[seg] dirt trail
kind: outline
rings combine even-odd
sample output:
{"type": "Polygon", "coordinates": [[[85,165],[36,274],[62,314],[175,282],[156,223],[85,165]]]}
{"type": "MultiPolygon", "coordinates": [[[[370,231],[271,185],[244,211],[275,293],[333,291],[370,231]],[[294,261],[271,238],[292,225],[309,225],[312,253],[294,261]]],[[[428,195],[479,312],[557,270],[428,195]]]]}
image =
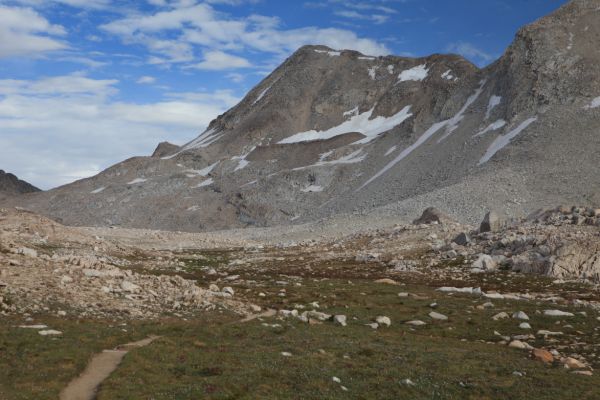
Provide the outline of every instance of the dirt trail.
{"type": "Polygon", "coordinates": [[[112,350],[106,350],[94,356],[82,374],[71,381],[67,387],[60,393],[60,400],[94,400],[98,386],[116,369],[124,357],[130,350],[148,345],[158,338],[153,336],[139,341],[121,345],[112,350]]]}

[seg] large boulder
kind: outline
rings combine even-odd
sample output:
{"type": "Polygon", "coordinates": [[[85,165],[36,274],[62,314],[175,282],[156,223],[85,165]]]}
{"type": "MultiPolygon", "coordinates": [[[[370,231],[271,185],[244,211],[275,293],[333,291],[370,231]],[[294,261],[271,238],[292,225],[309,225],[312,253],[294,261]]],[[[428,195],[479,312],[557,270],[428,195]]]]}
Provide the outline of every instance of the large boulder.
{"type": "Polygon", "coordinates": [[[480,232],[494,232],[499,231],[502,227],[504,223],[503,219],[502,219],[498,213],[494,211],[489,211],[485,216],[480,226],[480,232]]]}
{"type": "Polygon", "coordinates": [[[452,220],[449,216],[438,209],[434,207],[429,207],[423,211],[422,215],[417,219],[412,222],[416,225],[423,224],[442,223],[452,221],[452,220]]]}

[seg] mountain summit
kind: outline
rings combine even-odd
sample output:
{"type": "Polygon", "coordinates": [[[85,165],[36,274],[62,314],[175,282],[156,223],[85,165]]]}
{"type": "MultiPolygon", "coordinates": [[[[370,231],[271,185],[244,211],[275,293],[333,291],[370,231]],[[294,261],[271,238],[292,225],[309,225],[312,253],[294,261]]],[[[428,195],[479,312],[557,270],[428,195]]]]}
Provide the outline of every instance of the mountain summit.
{"type": "Polygon", "coordinates": [[[205,133],[181,147],[163,143],[152,157],[136,157],[117,164],[99,175],[21,200],[28,207],[73,225],[112,225],[192,231],[296,223],[348,212],[385,212],[414,216],[426,206],[438,206],[457,218],[471,221],[491,206],[510,215],[521,215],[540,207],[564,202],[579,203],[582,197],[595,204],[600,203],[599,184],[595,178],[600,157],[600,1],[573,1],[550,15],[521,29],[503,57],[482,70],[458,55],[436,55],[420,58],[366,56],[354,51],[340,51],[321,46],[303,46],[245,96],[240,103],[211,122],[205,133]]]}

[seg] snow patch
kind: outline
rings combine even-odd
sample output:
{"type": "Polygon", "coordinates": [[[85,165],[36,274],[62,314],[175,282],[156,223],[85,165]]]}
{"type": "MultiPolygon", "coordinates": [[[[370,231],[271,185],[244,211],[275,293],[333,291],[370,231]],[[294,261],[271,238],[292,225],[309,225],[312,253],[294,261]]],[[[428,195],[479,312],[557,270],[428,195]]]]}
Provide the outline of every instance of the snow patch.
{"type": "Polygon", "coordinates": [[[208,178],[210,179],[207,179],[196,186],[194,187],[196,188],[200,188],[208,186],[214,183],[214,182],[212,178],[208,178]]]}
{"type": "Polygon", "coordinates": [[[600,107],[600,97],[596,97],[598,98],[593,99],[591,103],[590,104],[585,106],[584,109],[592,109],[600,107]]]}
{"type": "Polygon", "coordinates": [[[339,51],[333,51],[319,50],[315,50],[315,52],[323,54],[327,54],[332,57],[339,56],[341,55],[341,52],[339,51]]]}
{"type": "Polygon", "coordinates": [[[386,165],[378,172],[357,189],[357,192],[381,176],[399,162],[405,158],[435,134],[443,128],[446,127],[446,132],[438,142],[444,139],[458,127],[458,123],[462,120],[464,113],[467,109],[480,95],[486,82],[481,80],[480,86],[473,95],[469,97],[459,112],[453,118],[443,121],[434,124],[417,139],[418,140],[405,149],[395,158],[386,165]]]}
{"type": "Polygon", "coordinates": [[[502,119],[501,119],[494,122],[487,127],[483,130],[473,136],[476,137],[481,136],[491,131],[493,131],[501,128],[505,126],[506,125],[506,121],[502,119]]]}
{"type": "Polygon", "coordinates": [[[131,180],[133,181],[126,183],[130,185],[135,184],[142,183],[147,181],[147,179],[139,178],[135,178],[137,179],[131,180]]]}
{"type": "Polygon", "coordinates": [[[160,158],[164,160],[171,159],[185,151],[197,148],[203,148],[208,146],[220,139],[224,134],[220,130],[214,129],[208,129],[195,139],[182,147],[180,151],[172,155],[160,158]]]}
{"type": "Polygon", "coordinates": [[[393,147],[392,145],[392,147],[388,149],[384,155],[385,156],[387,156],[395,151],[397,147],[395,144],[393,147]]]}
{"type": "Polygon", "coordinates": [[[372,177],[363,184],[357,191],[361,190],[363,188],[381,176],[399,162],[405,158],[410,154],[416,149],[424,143],[432,136],[442,128],[448,124],[448,120],[439,122],[430,127],[426,132],[421,135],[417,141],[402,151],[396,158],[391,161],[372,177]]]}
{"type": "Polygon", "coordinates": [[[367,56],[361,56],[357,58],[360,60],[368,60],[372,61],[376,59],[375,57],[367,56]]]}
{"type": "Polygon", "coordinates": [[[451,69],[450,69],[446,71],[441,75],[441,78],[448,80],[457,80],[458,78],[453,75],[451,69]]]}
{"type": "Polygon", "coordinates": [[[240,156],[238,156],[232,157],[232,160],[239,160],[238,164],[234,170],[234,172],[238,171],[247,167],[250,162],[245,158],[256,149],[256,146],[253,146],[250,150],[240,156]]]}
{"type": "Polygon", "coordinates": [[[408,70],[402,71],[399,75],[398,80],[399,82],[410,81],[421,81],[426,78],[428,74],[428,70],[426,64],[422,64],[412,68],[408,70]]]}
{"type": "Polygon", "coordinates": [[[184,171],[185,172],[190,174],[189,177],[200,176],[205,177],[218,165],[219,161],[217,161],[217,162],[204,168],[199,170],[195,170],[191,169],[184,171]]]}
{"type": "Polygon", "coordinates": [[[488,119],[490,116],[492,110],[501,103],[502,97],[500,96],[492,95],[489,100],[485,118],[488,119]]]}
{"type": "Polygon", "coordinates": [[[446,132],[443,136],[438,139],[437,143],[440,143],[444,140],[453,132],[458,128],[459,124],[462,120],[466,111],[477,99],[481,94],[486,81],[481,81],[480,87],[476,90],[474,94],[469,97],[466,102],[456,115],[452,118],[447,121],[447,125],[446,132]]]}
{"type": "Polygon", "coordinates": [[[351,110],[344,112],[343,115],[345,117],[351,116],[355,116],[359,114],[359,107],[357,106],[351,110]]]}
{"type": "Polygon", "coordinates": [[[345,164],[352,164],[362,162],[366,158],[366,154],[361,154],[363,150],[359,149],[351,153],[338,159],[327,161],[324,160],[334,152],[332,151],[327,152],[321,154],[320,159],[317,163],[311,165],[294,168],[293,171],[303,170],[310,168],[323,166],[345,164]]]}
{"type": "Polygon", "coordinates": [[[364,113],[356,115],[339,125],[324,131],[318,131],[314,130],[298,133],[291,136],[280,141],[279,144],[285,144],[303,142],[308,141],[329,139],[333,137],[352,132],[358,132],[366,136],[366,137],[356,142],[362,144],[367,143],[375,139],[381,134],[390,130],[398,126],[411,116],[410,110],[411,106],[406,106],[396,114],[389,117],[384,117],[380,116],[370,119],[373,113],[374,108],[364,113]]]}
{"type": "Polygon", "coordinates": [[[321,186],[315,185],[311,185],[307,187],[300,190],[305,193],[316,192],[321,192],[323,191],[323,187],[321,186]]]}
{"type": "Polygon", "coordinates": [[[271,89],[272,85],[270,85],[262,91],[257,97],[252,104],[253,105],[257,104],[266,94],[270,89],[271,89]]]}
{"type": "Polygon", "coordinates": [[[372,80],[376,80],[376,73],[379,67],[377,66],[373,67],[368,69],[368,73],[370,77],[372,80]]]}
{"type": "Polygon", "coordinates": [[[528,119],[523,122],[517,127],[506,135],[502,135],[496,138],[489,147],[484,156],[479,160],[479,165],[483,164],[490,160],[495,154],[509,144],[512,139],[518,135],[530,125],[537,120],[537,117],[533,117],[528,119]]]}
{"type": "Polygon", "coordinates": [[[101,187],[99,188],[94,190],[89,193],[93,194],[97,194],[100,193],[106,189],[106,187],[101,187]]]}

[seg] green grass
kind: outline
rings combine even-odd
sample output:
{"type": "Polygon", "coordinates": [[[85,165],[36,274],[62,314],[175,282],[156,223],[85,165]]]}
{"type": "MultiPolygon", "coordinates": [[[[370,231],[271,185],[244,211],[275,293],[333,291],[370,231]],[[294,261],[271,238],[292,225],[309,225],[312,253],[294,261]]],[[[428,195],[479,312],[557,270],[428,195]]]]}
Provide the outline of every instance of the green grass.
{"type": "MultiPolygon", "coordinates": [[[[517,328],[520,321],[512,319],[493,321],[491,317],[500,312],[523,311],[530,315],[533,335],[538,329],[561,330],[565,335],[555,339],[530,341],[536,346],[561,349],[564,354],[581,353],[597,368],[600,363],[594,344],[599,342],[597,314],[588,309],[562,306],[532,301],[493,301],[495,307],[487,309],[476,308],[488,300],[476,296],[440,293],[434,289],[443,284],[430,277],[406,276],[406,285],[396,286],[373,283],[373,279],[384,276],[385,269],[379,266],[336,261],[318,263],[308,257],[302,261],[265,261],[257,265],[227,266],[229,259],[239,258],[239,254],[214,254],[208,261],[212,267],[256,282],[235,285],[236,297],[268,308],[287,309],[317,301],[325,313],[348,315],[348,327],[341,327],[329,322],[313,325],[305,324],[295,319],[268,318],[240,324],[236,316],[223,312],[204,313],[190,320],[164,318],[158,321],[121,323],[112,321],[62,319],[43,315],[35,316],[35,321],[65,332],[60,338],[42,337],[34,331],[15,328],[23,320],[14,318],[0,318],[0,399],[55,399],[67,382],[81,372],[94,353],[152,335],[162,336],[149,346],[131,351],[120,366],[100,388],[98,399],[320,399],[597,399],[600,378],[574,375],[557,363],[549,366],[531,359],[527,351],[512,349],[496,343],[501,340],[493,331],[506,335],[530,333],[517,328]],[[548,308],[567,309],[574,312],[585,310],[589,315],[562,319],[546,317],[536,311],[548,308]],[[379,315],[390,316],[392,327],[374,330],[364,325],[379,315]],[[427,315],[433,302],[437,303],[436,311],[449,316],[448,322],[433,322],[427,315]],[[413,328],[403,323],[414,318],[427,322],[426,326],[413,328]],[[398,292],[408,292],[415,296],[399,298],[398,292]],[[282,325],[276,328],[263,326],[263,322],[282,325]],[[285,298],[278,295],[283,287],[287,290],[285,298]],[[290,283],[284,286],[275,283],[281,279],[290,283]],[[400,383],[409,378],[415,386],[400,383]],[[281,352],[291,352],[293,357],[283,357],[281,352]],[[341,385],[332,381],[334,376],[341,379],[341,385]],[[518,370],[523,376],[513,375],[518,370]]],[[[548,290],[549,280],[500,273],[476,277],[458,286],[476,283],[508,291],[530,287],[548,290]]],[[[193,273],[200,282],[209,281],[201,272],[207,260],[190,253],[177,255],[187,266],[181,275],[193,273]]],[[[585,291],[585,285],[572,290],[585,291]]]]}

